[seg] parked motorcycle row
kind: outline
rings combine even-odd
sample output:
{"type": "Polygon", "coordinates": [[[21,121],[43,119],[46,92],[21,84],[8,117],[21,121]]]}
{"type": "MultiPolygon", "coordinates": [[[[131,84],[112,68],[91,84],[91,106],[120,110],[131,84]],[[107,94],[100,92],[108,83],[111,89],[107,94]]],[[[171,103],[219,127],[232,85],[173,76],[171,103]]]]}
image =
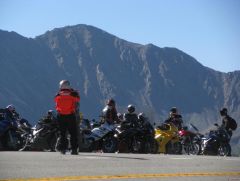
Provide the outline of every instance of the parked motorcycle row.
{"type": "MultiPolygon", "coordinates": [[[[140,124],[137,128],[128,128],[124,125],[120,124],[111,125],[94,120],[82,119],[79,128],[79,152],[87,152],[100,151],[106,153],[112,153],[116,152],[121,153],[158,153],[171,154],[212,155],[229,156],[231,149],[229,142],[230,138],[226,130],[216,124],[216,129],[210,131],[206,136],[202,135],[196,127],[192,124],[179,130],[172,124],[163,124],[152,129],[147,128],[140,124]]],[[[56,120],[46,121],[39,121],[35,126],[31,127],[24,118],[9,121],[0,116],[0,150],[41,151],[58,151],[59,143],[59,132],[58,125],[56,120]]],[[[69,143],[69,150],[71,149],[69,143]]]]}

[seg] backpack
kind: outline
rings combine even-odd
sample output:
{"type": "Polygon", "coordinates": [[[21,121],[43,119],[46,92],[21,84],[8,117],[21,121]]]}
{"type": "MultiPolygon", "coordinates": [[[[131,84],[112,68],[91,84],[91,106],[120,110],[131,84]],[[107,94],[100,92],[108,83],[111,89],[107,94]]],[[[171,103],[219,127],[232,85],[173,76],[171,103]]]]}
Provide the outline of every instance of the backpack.
{"type": "Polygon", "coordinates": [[[235,120],[233,118],[229,117],[229,126],[231,129],[232,130],[236,130],[237,128],[237,124],[235,120]]]}

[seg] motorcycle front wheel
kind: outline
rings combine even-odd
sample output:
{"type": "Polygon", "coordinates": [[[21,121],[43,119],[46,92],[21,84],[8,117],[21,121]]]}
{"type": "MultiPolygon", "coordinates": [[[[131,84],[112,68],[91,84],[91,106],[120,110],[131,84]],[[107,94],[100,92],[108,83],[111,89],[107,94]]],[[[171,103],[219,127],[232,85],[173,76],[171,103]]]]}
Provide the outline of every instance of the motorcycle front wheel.
{"type": "Polygon", "coordinates": [[[105,153],[113,153],[117,151],[118,143],[118,141],[115,137],[111,136],[110,137],[106,137],[103,141],[102,146],[102,151],[105,153]]]}
{"type": "Polygon", "coordinates": [[[231,156],[231,146],[227,143],[228,144],[223,144],[219,146],[218,151],[218,155],[221,156],[231,156]]]}
{"type": "Polygon", "coordinates": [[[189,144],[188,144],[186,149],[184,150],[188,153],[186,154],[193,155],[199,155],[201,150],[201,147],[199,143],[191,143],[189,144]]]}
{"type": "Polygon", "coordinates": [[[166,154],[182,154],[182,144],[179,142],[172,143],[171,141],[167,143],[166,146],[166,154]]]}

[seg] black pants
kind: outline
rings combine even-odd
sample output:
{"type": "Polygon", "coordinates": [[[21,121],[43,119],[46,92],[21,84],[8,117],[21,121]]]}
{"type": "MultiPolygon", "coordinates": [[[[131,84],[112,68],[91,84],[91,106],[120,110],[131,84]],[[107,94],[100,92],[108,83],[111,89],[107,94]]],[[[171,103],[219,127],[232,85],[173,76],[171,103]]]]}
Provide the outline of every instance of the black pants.
{"type": "Polygon", "coordinates": [[[67,138],[67,134],[66,136],[67,131],[69,132],[70,136],[71,149],[77,149],[78,147],[78,127],[77,123],[76,116],[75,114],[65,115],[61,115],[59,114],[57,118],[58,118],[59,123],[60,135],[60,144],[59,146],[61,151],[66,150],[67,148],[68,143],[67,138]]]}

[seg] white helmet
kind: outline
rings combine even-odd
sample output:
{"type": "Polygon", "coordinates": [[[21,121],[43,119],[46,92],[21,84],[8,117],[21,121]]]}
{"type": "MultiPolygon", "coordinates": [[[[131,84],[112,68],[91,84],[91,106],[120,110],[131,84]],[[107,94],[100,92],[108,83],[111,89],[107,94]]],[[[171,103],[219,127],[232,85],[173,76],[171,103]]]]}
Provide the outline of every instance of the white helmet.
{"type": "Polygon", "coordinates": [[[59,88],[62,89],[70,89],[71,87],[70,86],[70,82],[67,80],[61,80],[59,84],[59,88]]]}
{"type": "Polygon", "coordinates": [[[12,104],[11,104],[6,107],[9,111],[13,112],[11,111],[15,111],[15,106],[12,104]]]}

